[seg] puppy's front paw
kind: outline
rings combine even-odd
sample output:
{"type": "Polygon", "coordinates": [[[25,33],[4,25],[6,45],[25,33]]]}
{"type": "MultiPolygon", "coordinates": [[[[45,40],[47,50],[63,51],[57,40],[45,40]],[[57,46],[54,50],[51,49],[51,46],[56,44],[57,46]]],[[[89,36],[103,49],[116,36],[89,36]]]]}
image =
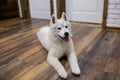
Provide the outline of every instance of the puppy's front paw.
{"type": "Polygon", "coordinates": [[[80,69],[78,68],[74,68],[72,71],[73,74],[76,75],[80,75],[81,73],[80,69]]]}
{"type": "Polygon", "coordinates": [[[67,72],[63,70],[62,69],[59,73],[59,76],[64,79],[68,78],[67,77],[67,72]]]}

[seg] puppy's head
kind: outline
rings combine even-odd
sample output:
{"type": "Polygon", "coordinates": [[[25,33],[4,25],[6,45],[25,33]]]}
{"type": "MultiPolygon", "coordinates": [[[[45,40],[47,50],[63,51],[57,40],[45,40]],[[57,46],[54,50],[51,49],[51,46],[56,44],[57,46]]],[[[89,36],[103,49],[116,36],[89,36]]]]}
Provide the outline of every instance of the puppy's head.
{"type": "Polygon", "coordinates": [[[68,42],[70,37],[72,37],[71,29],[71,25],[69,21],[68,21],[65,13],[63,11],[61,18],[59,19],[58,20],[54,14],[53,14],[51,18],[50,25],[52,31],[59,39],[63,41],[68,42]]]}

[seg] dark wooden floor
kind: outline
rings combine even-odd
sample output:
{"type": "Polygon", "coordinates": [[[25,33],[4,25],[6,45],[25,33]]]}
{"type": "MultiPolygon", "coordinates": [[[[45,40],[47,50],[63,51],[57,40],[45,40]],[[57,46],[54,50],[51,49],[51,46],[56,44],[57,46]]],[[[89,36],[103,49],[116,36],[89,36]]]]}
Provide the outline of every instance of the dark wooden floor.
{"type": "MultiPolygon", "coordinates": [[[[54,69],[47,63],[46,59],[47,55],[47,51],[43,49],[43,48],[37,39],[36,35],[35,34],[42,26],[50,24],[48,20],[41,20],[33,19],[31,20],[25,20],[11,21],[6,23],[0,24],[0,80],[61,80],[54,69]]],[[[82,70],[81,76],[77,77],[72,74],[68,62],[64,59],[61,60],[61,61],[68,73],[68,77],[67,80],[120,80],[120,31],[116,31],[108,30],[100,34],[101,30],[100,28],[91,27],[87,26],[84,26],[78,23],[72,23],[73,35],[74,35],[73,39],[75,46],[75,50],[78,57],[80,68],[81,66],[81,72],[82,70]]]]}
{"type": "Polygon", "coordinates": [[[81,77],[79,77],[75,79],[73,75],[69,75],[68,80],[70,79],[71,80],[75,80],[73,79],[78,80],[120,80],[120,31],[106,30],[105,32],[101,33],[101,35],[95,40],[94,41],[87,49],[82,52],[81,56],[79,56],[79,63],[81,67],[82,73],[81,77]]]}

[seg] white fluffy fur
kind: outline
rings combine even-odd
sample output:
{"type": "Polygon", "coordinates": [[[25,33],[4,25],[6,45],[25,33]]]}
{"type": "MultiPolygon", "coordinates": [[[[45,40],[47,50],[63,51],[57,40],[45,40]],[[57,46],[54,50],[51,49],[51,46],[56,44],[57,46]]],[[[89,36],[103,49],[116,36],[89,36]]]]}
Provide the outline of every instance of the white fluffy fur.
{"type": "Polygon", "coordinates": [[[38,33],[37,31],[37,35],[39,40],[45,49],[48,50],[48,55],[47,60],[51,66],[55,69],[62,78],[67,78],[67,73],[64,68],[62,64],[60,63],[59,58],[63,56],[64,55],[66,55],[70,64],[70,66],[72,70],[73,73],[78,75],[80,74],[80,70],[78,64],[76,54],[75,54],[73,42],[71,36],[72,38],[71,27],[70,23],[67,19],[66,21],[66,17],[65,13],[63,13],[61,19],[57,20],[54,14],[51,19],[50,26],[43,27],[38,33]],[[67,41],[62,40],[59,36],[63,37],[63,38],[65,37],[64,33],[66,32],[70,33],[69,34],[68,38],[70,39],[67,41]],[[62,30],[58,30],[58,27],[62,28],[60,29],[62,30]],[[68,26],[66,29],[65,26],[68,26]]]}

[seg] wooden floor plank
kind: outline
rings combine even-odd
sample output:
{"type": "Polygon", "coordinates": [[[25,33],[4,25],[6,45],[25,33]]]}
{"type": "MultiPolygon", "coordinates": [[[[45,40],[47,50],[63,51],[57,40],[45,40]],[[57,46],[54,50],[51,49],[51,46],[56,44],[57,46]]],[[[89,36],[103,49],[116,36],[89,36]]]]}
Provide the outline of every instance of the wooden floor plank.
{"type": "Polygon", "coordinates": [[[26,44],[20,48],[16,48],[9,51],[3,54],[0,59],[0,66],[4,66],[3,65],[8,63],[13,59],[14,59],[28,50],[29,50],[35,47],[36,46],[35,43],[37,41],[31,41],[30,43],[26,44]]]}
{"type": "MultiPolygon", "coordinates": [[[[26,63],[18,60],[18,61],[14,66],[13,68],[9,69],[9,64],[8,67],[7,71],[4,71],[0,76],[0,80],[13,80],[15,77],[20,75],[21,71],[23,71],[24,69],[24,73],[26,68],[27,69],[28,69],[34,66],[29,65],[26,63]],[[16,76],[16,74],[17,74],[17,75],[16,76]]],[[[13,65],[12,64],[12,66],[13,66],[13,65]]],[[[2,69],[2,71],[3,71],[3,70],[2,69]]]]}
{"type": "MultiPolygon", "coordinates": [[[[37,30],[34,30],[34,28],[38,27],[39,30],[40,26],[42,26],[45,25],[49,23],[48,20],[47,21],[45,20],[44,22],[43,21],[40,21],[38,20],[38,21],[35,20],[35,21],[32,22],[31,21],[28,21],[28,23],[27,22],[26,23],[16,24],[16,25],[14,25],[14,27],[11,25],[13,27],[12,30],[10,26],[8,26],[10,29],[3,31],[0,33],[1,35],[0,35],[0,38],[1,38],[0,43],[2,43],[11,39],[13,39],[16,38],[18,35],[21,35],[24,34],[25,31],[29,31],[29,32],[32,32],[33,29],[33,32],[37,30]],[[14,27],[16,27],[14,28],[14,27]],[[9,31],[11,31],[9,32],[9,31]],[[14,31],[15,31],[15,32],[14,31]],[[17,34],[16,34],[17,33],[17,34]],[[19,34],[18,34],[19,33],[19,34]]],[[[3,26],[4,27],[4,26],[3,26]]]]}
{"type": "Polygon", "coordinates": [[[113,74],[107,72],[103,72],[102,75],[101,74],[99,78],[98,76],[98,80],[120,80],[120,78],[117,76],[113,74]]]}
{"type": "MultiPolygon", "coordinates": [[[[117,39],[115,40],[115,44],[111,46],[115,46],[113,51],[112,51],[112,53],[109,58],[104,68],[103,71],[104,72],[108,74],[108,79],[109,79],[110,75],[113,76],[113,78],[115,77],[116,79],[115,80],[117,80],[119,78],[119,80],[120,80],[120,69],[119,68],[120,68],[120,31],[116,31],[117,32],[116,35],[117,35],[117,39]],[[113,75],[114,75],[114,76],[113,75]]],[[[115,31],[111,31],[115,33],[115,31]]],[[[114,80],[114,79],[111,79],[111,80],[114,80]]],[[[107,80],[107,77],[106,77],[107,80]]],[[[109,31],[108,31],[109,32],[109,31]]]]}

